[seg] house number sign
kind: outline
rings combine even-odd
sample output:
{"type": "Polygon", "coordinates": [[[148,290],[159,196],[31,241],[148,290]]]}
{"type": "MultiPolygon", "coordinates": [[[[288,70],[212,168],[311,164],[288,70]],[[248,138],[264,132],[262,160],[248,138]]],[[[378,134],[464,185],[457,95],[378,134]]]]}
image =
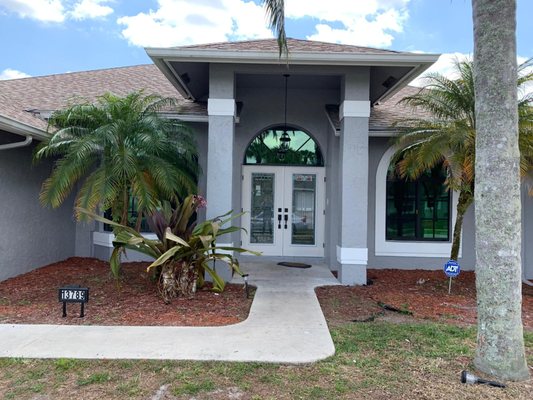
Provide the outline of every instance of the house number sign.
{"type": "Polygon", "coordinates": [[[84,306],[89,300],[89,288],[83,288],[79,285],[72,285],[59,288],[58,294],[59,298],[59,302],[63,302],[63,317],[67,317],[66,306],[67,303],[80,303],[81,305],[80,318],[84,317],[84,306]]]}

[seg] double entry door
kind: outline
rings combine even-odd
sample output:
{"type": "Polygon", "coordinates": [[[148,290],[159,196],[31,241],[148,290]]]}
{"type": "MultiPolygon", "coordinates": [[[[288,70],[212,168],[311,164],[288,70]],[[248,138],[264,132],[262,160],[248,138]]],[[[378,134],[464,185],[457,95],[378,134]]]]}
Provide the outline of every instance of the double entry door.
{"type": "Polygon", "coordinates": [[[324,167],[259,166],[252,166],[243,166],[243,209],[245,213],[242,220],[246,232],[242,232],[243,242],[243,247],[252,250],[259,251],[268,256],[288,256],[323,257],[324,253],[325,189],[324,167]]]}

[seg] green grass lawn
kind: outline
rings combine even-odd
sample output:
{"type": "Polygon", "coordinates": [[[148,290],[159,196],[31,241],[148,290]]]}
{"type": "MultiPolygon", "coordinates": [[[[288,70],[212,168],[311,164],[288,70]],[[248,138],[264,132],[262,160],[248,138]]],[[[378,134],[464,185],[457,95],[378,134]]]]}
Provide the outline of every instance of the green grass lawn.
{"type": "MultiPolygon", "coordinates": [[[[388,322],[348,323],[333,329],[332,334],[337,351],[335,356],[315,364],[299,366],[253,363],[148,361],[86,361],[65,359],[51,360],[0,359],[0,398],[7,399],[150,399],[159,392],[161,399],[336,399],[530,399],[533,392],[533,382],[511,383],[507,390],[459,384],[459,374],[462,369],[472,369],[471,362],[475,347],[475,329],[432,323],[397,324],[388,322]]],[[[533,333],[529,332],[526,337],[529,365],[533,364],[533,333]]]]}

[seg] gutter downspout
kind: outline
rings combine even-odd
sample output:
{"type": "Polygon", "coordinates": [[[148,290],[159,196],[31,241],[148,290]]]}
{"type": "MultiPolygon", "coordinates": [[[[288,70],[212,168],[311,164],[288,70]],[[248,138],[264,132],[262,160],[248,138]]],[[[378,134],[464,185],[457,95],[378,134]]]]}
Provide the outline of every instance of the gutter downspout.
{"type": "Polygon", "coordinates": [[[2,150],[6,150],[16,148],[23,147],[27,146],[31,144],[33,140],[32,136],[30,136],[28,135],[24,141],[16,142],[17,143],[12,143],[1,145],[0,146],[0,151],[2,150]]]}

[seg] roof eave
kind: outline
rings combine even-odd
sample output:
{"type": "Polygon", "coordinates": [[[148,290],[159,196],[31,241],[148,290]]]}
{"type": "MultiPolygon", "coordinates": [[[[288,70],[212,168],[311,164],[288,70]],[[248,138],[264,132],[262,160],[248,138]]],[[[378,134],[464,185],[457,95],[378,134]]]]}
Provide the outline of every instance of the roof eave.
{"type": "Polygon", "coordinates": [[[158,57],[153,57],[149,54],[150,57],[154,63],[158,68],[172,84],[185,99],[196,100],[192,94],[187,86],[182,80],[168,64],[168,60],[158,57]]]}
{"type": "MultiPolygon", "coordinates": [[[[289,54],[288,64],[299,65],[353,65],[370,66],[391,65],[406,66],[424,63],[431,64],[438,60],[439,54],[400,53],[380,54],[373,53],[367,54],[316,52],[294,52],[289,54]]],[[[276,52],[242,51],[212,50],[184,49],[160,48],[144,48],[148,55],[159,65],[156,60],[187,62],[215,62],[220,63],[269,64],[284,64],[288,61],[276,52]]]]}
{"type": "Polygon", "coordinates": [[[31,136],[38,139],[45,139],[49,137],[49,134],[45,131],[27,124],[20,122],[8,117],[0,115],[0,129],[11,133],[23,136],[31,136]]]}
{"type": "Polygon", "coordinates": [[[388,99],[398,92],[403,88],[410,82],[419,76],[430,67],[431,67],[432,63],[428,64],[420,64],[412,69],[412,70],[405,75],[381,96],[372,103],[377,104],[388,99]]]}

